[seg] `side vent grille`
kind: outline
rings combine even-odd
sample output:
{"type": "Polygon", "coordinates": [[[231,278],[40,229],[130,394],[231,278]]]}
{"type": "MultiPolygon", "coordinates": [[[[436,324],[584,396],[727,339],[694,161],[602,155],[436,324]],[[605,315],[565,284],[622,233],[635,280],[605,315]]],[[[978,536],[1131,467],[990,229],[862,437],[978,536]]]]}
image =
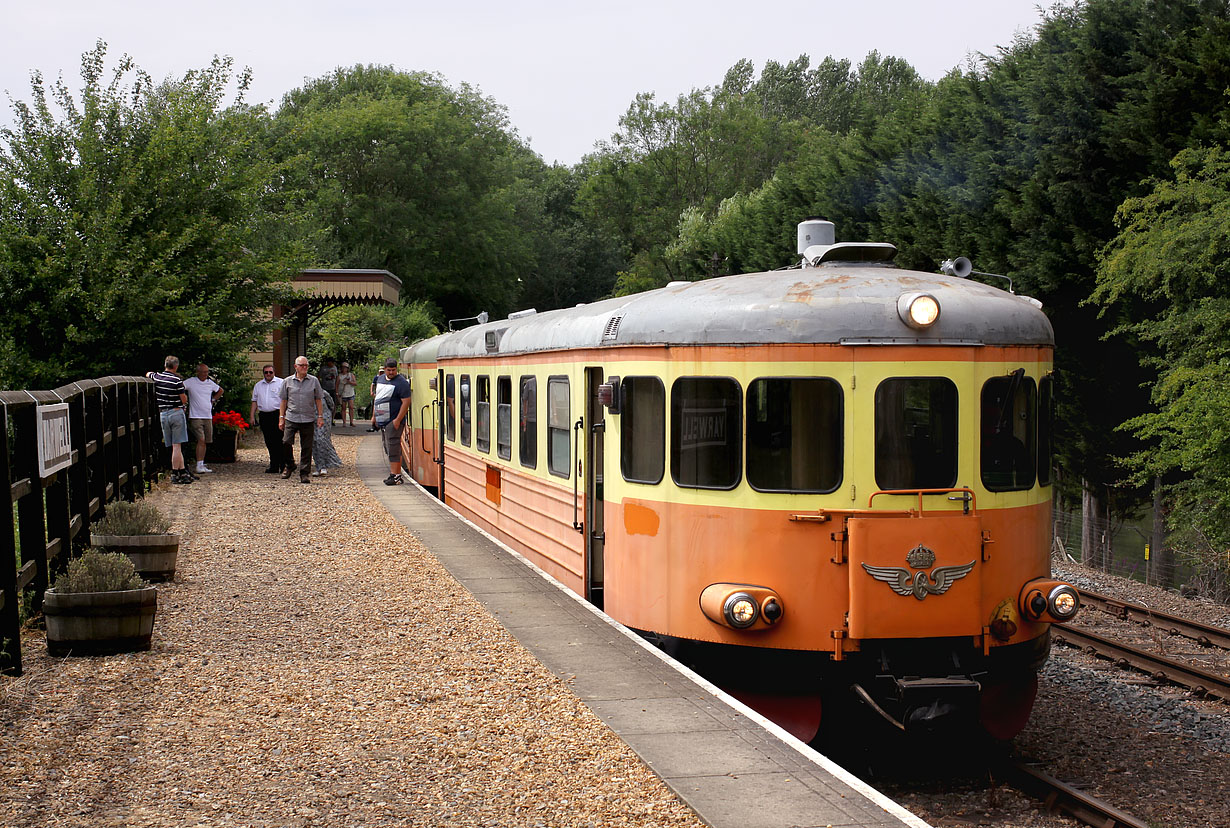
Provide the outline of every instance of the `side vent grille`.
{"type": "Polygon", "coordinates": [[[610,318],[606,324],[603,336],[603,341],[614,341],[617,337],[619,327],[622,319],[621,314],[610,318]]]}

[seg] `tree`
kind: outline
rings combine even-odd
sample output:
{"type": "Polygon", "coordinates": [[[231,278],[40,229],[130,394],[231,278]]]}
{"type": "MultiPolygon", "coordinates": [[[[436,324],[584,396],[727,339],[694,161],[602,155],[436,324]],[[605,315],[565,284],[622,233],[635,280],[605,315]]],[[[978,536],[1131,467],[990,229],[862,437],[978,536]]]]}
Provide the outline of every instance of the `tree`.
{"type": "Polygon", "coordinates": [[[286,95],[274,119],[275,149],[287,167],[283,186],[290,204],[308,211],[320,233],[318,264],[388,269],[403,280],[403,296],[428,301],[442,309],[446,317],[469,316],[484,308],[494,313],[513,309],[517,300],[518,278],[533,263],[533,240],[520,230],[524,169],[543,164],[513,134],[502,108],[465,85],[453,90],[436,74],[402,72],[386,66],[358,66],[338,70],[286,95]]]}
{"type": "Polygon", "coordinates": [[[1120,231],[1101,256],[1093,301],[1121,321],[1114,334],[1156,347],[1148,363],[1158,372],[1151,396],[1155,409],[1130,418],[1124,425],[1148,446],[1124,459],[1139,484],[1161,478],[1177,480],[1170,490],[1174,500],[1169,522],[1172,527],[1184,528],[1193,544],[1199,569],[1220,571],[1223,587],[1229,570],[1223,551],[1230,547],[1230,394],[1230,344],[1225,336],[1230,327],[1230,150],[1217,147],[1183,150],[1172,161],[1173,177],[1157,181],[1151,193],[1124,201],[1115,217],[1120,231]]]}
{"type": "Polygon", "coordinates": [[[49,88],[37,72],[32,79],[32,103],[15,102],[16,126],[0,130],[0,294],[7,310],[0,318],[0,386],[50,388],[76,379],[109,374],[135,374],[161,367],[164,355],[174,352],[186,365],[200,359],[238,372],[247,352],[260,345],[270,330],[269,308],[289,294],[289,278],[307,259],[272,226],[274,169],[263,148],[264,112],[242,103],[248,75],[238,76],[239,97],[225,105],[226,88],[233,78],[230,59],[215,59],[209,67],[157,85],[125,56],[104,85],[106,46],[101,42],[83,56],[80,101],[59,81],[49,88]]]}
{"type": "Polygon", "coordinates": [[[326,357],[332,357],[339,362],[346,361],[356,367],[371,361],[375,356],[385,357],[396,354],[400,348],[419,340],[436,335],[439,331],[434,322],[432,309],[422,301],[396,306],[345,306],[328,311],[312,323],[308,334],[309,346],[307,355],[313,364],[321,364],[326,357]]]}

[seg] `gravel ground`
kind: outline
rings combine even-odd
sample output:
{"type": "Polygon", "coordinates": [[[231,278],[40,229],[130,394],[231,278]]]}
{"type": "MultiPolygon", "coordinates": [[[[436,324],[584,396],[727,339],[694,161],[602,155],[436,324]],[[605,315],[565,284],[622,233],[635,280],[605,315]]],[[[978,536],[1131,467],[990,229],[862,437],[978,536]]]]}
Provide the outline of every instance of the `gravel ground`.
{"type": "Polygon", "coordinates": [[[241,449],[238,464],[222,465],[193,486],[162,486],[151,495],[183,537],[175,581],[161,586],[153,647],[148,653],[96,658],[51,659],[39,630],[24,635],[25,676],[0,679],[0,826],[279,826],[700,826],[700,822],[566,686],[537,662],[372,498],[353,470],[359,435],[334,434],[344,469],[309,486],[262,473],[264,448],[241,449]]]}
{"type": "MultiPolygon", "coordinates": [[[[1156,686],[1146,676],[1125,670],[1073,648],[1056,646],[1040,677],[1039,695],[1028,727],[1012,743],[1016,756],[1037,761],[1043,770],[1098,797],[1157,828],[1223,828],[1230,825],[1230,705],[1196,699],[1182,689],[1156,686]]],[[[936,826],[994,826],[998,828],[1066,828],[1080,823],[1044,811],[1039,804],[1013,791],[991,786],[983,777],[924,787],[885,786],[886,790],[913,811],[936,826]]],[[[1056,574],[1082,587],[1230,629],[1230,608],[1190,598],[1068,564],[1055,567],[1056,574]]],[[[1087,608],[1077,622],[1101,624],[1102,613],[1087,608]]],[[[1169,652],[1184,648],[1178,641],[1162,642],[1169,652]]]]}

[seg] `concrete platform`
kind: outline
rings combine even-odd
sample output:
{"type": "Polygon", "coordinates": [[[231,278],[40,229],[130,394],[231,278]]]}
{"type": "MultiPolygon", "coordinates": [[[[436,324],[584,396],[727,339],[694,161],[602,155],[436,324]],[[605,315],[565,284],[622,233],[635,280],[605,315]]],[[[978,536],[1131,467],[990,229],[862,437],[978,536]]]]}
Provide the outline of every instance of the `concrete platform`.
{"type": "Polygon", "coordinates": [[[718,828],[900,828],[929,828],[928,824],[647,643],[563,587],[524,558],[498,542],[413,483],[392,487],[382,485],[389,468],[375,436],[361,442],[358,454],[359,474],[375,495],[517,639],[550,670],[569,682],[577,696],[614,730],[705,822],[718,828]]]}

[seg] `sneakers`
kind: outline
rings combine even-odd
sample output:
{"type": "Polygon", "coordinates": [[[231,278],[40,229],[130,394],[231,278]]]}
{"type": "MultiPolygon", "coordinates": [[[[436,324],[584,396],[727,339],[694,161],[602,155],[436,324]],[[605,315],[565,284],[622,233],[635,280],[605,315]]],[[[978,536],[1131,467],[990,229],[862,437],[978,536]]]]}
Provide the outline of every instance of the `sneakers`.
{"type": "Polygon", "coordinates": [[[385,485],[394,486],[403,484],[403,480],[401,474],[391,474],[383,481],[385,485]]]}
{"type": "Polygon", "coordinates": [[[174,484],[190,484],[194,482],[194,478],[186,472],[186,470],[177,469],[171,471],[171,482],[174,484]]]}
{"type": "Polygon", "coordinates": [[[327,469],[322,468],[314,472],[314,475],[319,476],[327,476],[327,469]]]}
{"type": "Polygon", "coordinates": [[[203,462],[198,462],[196,466],[196,474],[207,473],[213,473],[212,469],[207,468],[203,462]]]}

